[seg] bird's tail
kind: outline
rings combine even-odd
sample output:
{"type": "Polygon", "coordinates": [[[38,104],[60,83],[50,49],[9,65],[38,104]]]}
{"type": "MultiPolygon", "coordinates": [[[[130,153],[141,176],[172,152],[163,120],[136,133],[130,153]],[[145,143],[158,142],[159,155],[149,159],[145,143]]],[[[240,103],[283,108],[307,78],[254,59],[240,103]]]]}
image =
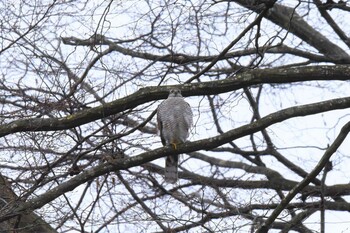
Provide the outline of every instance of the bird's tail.
{"type": "Polygon", "coordinates": [[[166,160],[165,169],[165,181],[169,183],[176,183],[178,179],[178,163],[179,155],[170,155],[172,156],[167,156],[166,160]]]}

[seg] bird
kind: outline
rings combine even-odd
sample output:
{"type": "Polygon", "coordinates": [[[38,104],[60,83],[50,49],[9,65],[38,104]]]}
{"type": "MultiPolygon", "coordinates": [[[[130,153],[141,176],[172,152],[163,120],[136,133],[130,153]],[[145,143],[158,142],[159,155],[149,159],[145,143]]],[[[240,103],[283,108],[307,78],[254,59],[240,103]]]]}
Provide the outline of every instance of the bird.
{"type": "MultiPolygon", "coordinates": [[[[189,135],[190,129],[193,123],[193,114],[190,105],[186,102],[181,94],[180,90],[176,88],[169,89],[169,94],[167,99],[160,103],[157,109],[157,126],[163,146],[171,145],[176,150],[178,144],[185,143],[189,135]]],[[[165,163],[165,167],[164,180],[169,183],[173,184],[177,182],[178,178],[178,166],[179,154],[175,155],[171,155],[166,157],[165,163]]]]}

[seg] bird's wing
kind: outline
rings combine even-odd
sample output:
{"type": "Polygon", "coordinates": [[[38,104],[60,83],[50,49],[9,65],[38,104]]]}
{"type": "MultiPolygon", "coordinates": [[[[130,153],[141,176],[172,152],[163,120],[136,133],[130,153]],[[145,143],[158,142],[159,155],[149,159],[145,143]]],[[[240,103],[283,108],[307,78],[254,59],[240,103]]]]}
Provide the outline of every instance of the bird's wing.
{"type": "Polygon", "coordinates": [[[157,125],[158,131],[160,135],[161,141],[163,145],[166,145],[166,142],[163,135],[163,130],[162,115],[160,112],[160,110],[159,110],[161,106],[161,104],[160,104],[157,109],[157,125]]]}
{"type": "Polygon", "coordinates": [[[193,123],[193,114],[191,108],[191,107],[186,101],[186,104],[184,110],[185,119],[188,129],[188,130],[192,127],[193,123]]]}

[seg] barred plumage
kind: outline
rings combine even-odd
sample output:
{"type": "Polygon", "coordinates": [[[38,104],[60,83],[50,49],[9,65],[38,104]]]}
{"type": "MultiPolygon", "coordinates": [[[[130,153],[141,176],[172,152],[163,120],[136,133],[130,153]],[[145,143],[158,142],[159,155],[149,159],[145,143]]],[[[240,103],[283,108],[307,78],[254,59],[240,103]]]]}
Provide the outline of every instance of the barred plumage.
{"type": "MultiPolygon", "coordinates": [[[[184,143],[187,139],[189,135],[189,130],[192,125],[193,121],[193,116],[192,111],[190,106],[183,98],[179,89],[171,89],[168,98],[165,100],[158,106],[157,115],[158,128],[160,133],[161,140],[163,145],[173,145],[175,150],[177,144],[184,143]]],[[[179,154],[174,156],[167,156],[166,160],[165,169],[165,181],[171,183],[175,183],[177,180],[177,175],[179,154]]]]}

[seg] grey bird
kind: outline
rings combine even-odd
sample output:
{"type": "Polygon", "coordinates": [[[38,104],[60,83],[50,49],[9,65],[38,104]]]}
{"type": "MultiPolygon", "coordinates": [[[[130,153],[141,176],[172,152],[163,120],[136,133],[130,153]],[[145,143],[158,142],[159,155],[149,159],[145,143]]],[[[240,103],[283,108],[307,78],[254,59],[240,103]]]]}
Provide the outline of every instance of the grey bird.
{"type": "MultiPolygon", "coordinates": [[[[189,135],[189,131],[193,123],[193,114],[190,106],[184,99],[179,89],[174,88],[169,91],[169,95],[167,99],[162,102],[158,107],[157,112],[157,118],[158,128],[160,135],[161,141],[164,146],[168,145],[172,145],[176,151],[177,144],[186,142],[189,135]]],[[[171,156],[167,156],[165,166],[165,172],[164,177],[165,181],[169,183],[173,183],[177,182],[178,176],[178,165],[179,155],[173,155],[171,156]]]]}

